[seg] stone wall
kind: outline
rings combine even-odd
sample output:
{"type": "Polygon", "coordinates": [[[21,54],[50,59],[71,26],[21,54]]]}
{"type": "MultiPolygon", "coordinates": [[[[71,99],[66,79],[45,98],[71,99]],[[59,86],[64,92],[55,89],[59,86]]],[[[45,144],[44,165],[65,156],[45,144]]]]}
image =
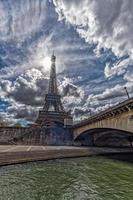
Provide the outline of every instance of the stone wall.
{"type": "Polygon", "coordinates": [[[22,136],[23,134],[27,132],[29,128],[19,127],[0,127],[0,144],[9,144],[13,143],[13,138],[17,138],[22,136]]]}
{"type": "Polygon", "coordinates": [[[61,124],[56,124],[55,122],[54,126],[48,128],[44,127],[32,127],[28,128],[16,127],[0,127],[0,144],[10,144],[35,145],[72,145],[73,141],[73,136],[72,129],[68,128],[66,128],[61,124]]]}
{"type": "Polygon", "coordinates": [[[17,144],[21,144],[36,145],[57,145],[55,146],[64,145],[68,145],[68,146],[73,144],[73,137],[72,128],[67,128],[63,125],[59,123],[54,123],[53,125],[49,127],[43,126],[42,127],[30,128],[22,138],[20,136],[19,140],[14,140],[17,144]]]}

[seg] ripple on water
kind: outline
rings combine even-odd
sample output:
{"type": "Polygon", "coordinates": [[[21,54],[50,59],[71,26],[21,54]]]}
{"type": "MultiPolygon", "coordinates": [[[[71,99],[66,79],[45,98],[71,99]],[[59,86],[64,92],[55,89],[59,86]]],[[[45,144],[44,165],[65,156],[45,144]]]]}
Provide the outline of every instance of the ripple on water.
{"type": "Polygon", "coordinates": [[[90,158],[70,159],[66,159],[53,161],[33,163],[6,167],[2,167],[0,170],[0,200],[90,200],[133,200],[133,167],[131,164],[115,161],[100,157],[92,157],[90,158]]]}

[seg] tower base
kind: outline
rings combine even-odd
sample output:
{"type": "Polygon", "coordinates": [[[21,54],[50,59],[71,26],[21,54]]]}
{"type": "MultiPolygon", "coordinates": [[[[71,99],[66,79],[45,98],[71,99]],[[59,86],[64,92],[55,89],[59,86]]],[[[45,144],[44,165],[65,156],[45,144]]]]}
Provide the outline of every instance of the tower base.
{"type": "Polygon", "coordinates": [[[45,126],[41,128],[40,141],[42,145],[54,145],[59,146],[64,145],[68,145],[68,146],[73,144],[73,139],[72,128],[70,128],[64,127],[64,125],[58,122],[54,122],[53,124],[52,122],[52,126],[46,128],[45,126]]]}

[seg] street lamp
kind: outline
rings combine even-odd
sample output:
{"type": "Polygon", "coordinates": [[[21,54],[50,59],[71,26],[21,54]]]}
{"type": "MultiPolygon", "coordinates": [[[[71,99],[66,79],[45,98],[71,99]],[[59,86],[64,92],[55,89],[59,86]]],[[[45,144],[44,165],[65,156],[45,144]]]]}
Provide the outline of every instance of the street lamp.
{"type": "Polygon", "coordinates": [[[127,88],[128,87],[124,87],[125,90],[127,95],[128,99],[130,98],[127,88]]]}
{"type": "Polygon", "coordinates": [[[92,115],[91,108],[90,110],[89,108],[90,118],[92,115]]]}

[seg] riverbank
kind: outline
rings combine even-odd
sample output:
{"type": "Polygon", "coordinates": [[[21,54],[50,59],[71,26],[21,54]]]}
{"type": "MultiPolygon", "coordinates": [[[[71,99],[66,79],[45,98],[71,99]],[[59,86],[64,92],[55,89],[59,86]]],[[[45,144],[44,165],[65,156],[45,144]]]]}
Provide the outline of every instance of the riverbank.
{"type": "Polygon", "coordinates": [[[50,160],[51,159],[64,158],[83,157],[97,155],[106,155],[110,154],[111,155],[117,153],[115,154],[129,153],[133,153],[133,149],[129,148],[118,148],[96,147],[84,147],[56,146],[22,146],[16,145],[18,146],[12,145],[1,145],[0,148],[0,166],[29,162],[36,161],[50,160]]]}

